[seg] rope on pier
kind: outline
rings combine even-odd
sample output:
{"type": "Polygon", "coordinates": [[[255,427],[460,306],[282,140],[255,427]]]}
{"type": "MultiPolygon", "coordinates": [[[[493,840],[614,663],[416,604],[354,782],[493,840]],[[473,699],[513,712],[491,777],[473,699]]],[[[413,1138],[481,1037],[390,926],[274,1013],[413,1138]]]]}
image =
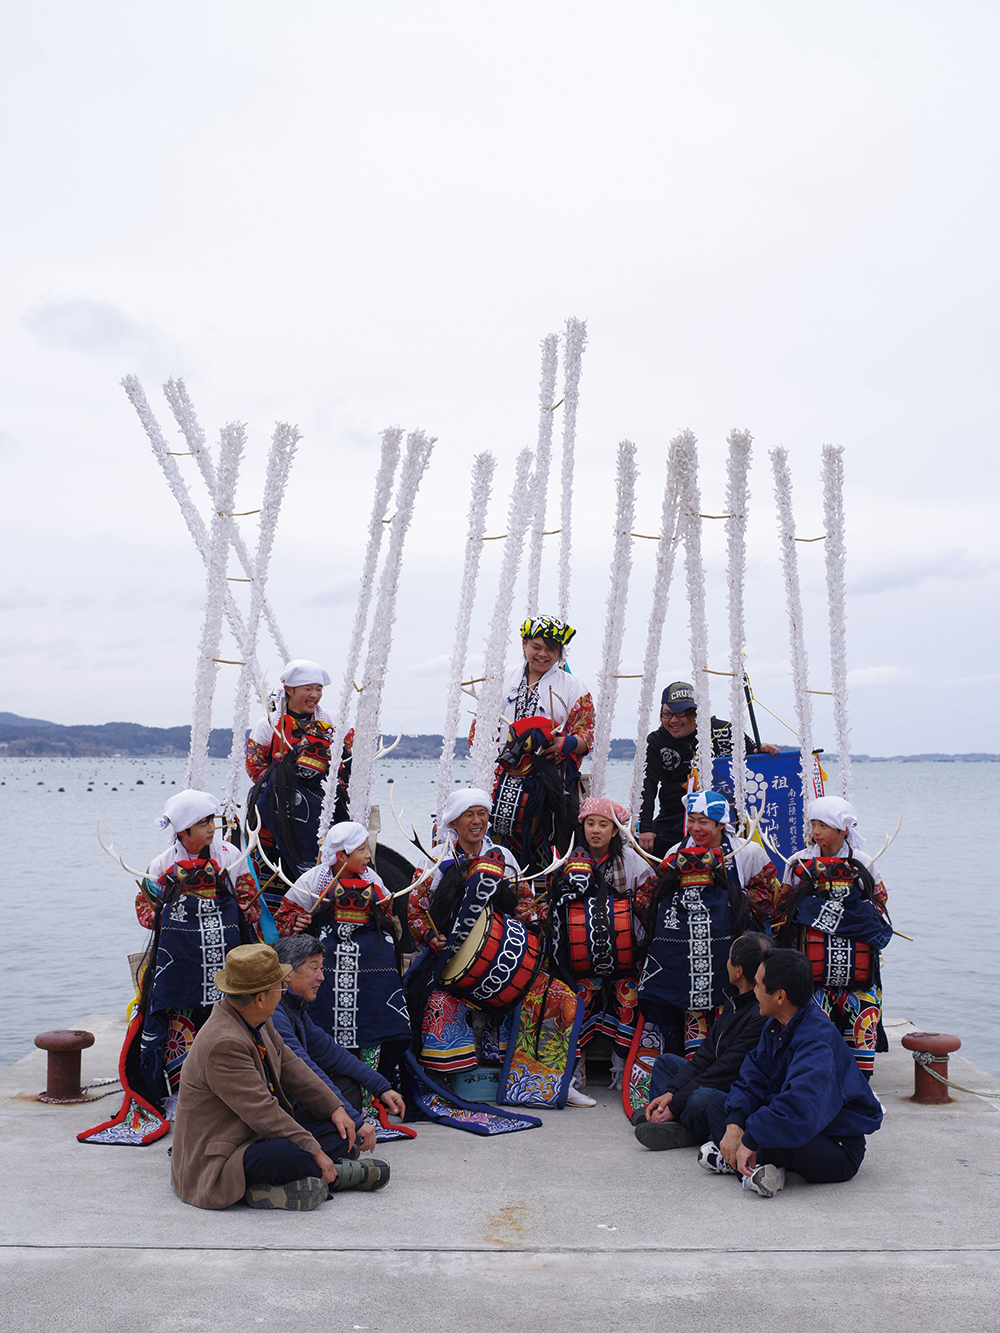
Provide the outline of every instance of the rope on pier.
{"type": "Polygon", "coordinates": [[[977,1096],[989,1098],[1000,1098],[1000,1092],[987,1092],[970,1089],[954,1081],[944,1077],[930,1066],[941,1058],[926,1052],[912,1051],[913,1057],[915,1062],[923,1066],[933,1078],[946,1085],[977,1096]]]}

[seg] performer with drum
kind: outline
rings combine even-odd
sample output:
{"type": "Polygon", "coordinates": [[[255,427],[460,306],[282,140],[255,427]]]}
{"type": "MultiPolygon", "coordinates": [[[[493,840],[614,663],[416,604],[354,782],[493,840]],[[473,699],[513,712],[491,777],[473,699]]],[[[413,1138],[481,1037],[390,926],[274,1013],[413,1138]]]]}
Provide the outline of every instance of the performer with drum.
{"type": "Polygon", "coordinates": [[[542,947],[538,933],[525,928],[536,912],[535,900],[508,849],[495,846],[489,837],[489,795],[482,789],[469,788],[452,791],[442,812],[441,825],[454,845],[450,855],[442,859],[427,887],[411,892],[407,923],[415,941],[424,946],[405,978],[418,1059],[429,1073],[438,1078],[482,1065],[503,1066],[505,1075],[502,1099],[532,1105],[594,1105],[593,1101],[570,1088],[572,1048],[579,1004],[571,988],[541,973],[542,947]],[[520,1016],[516,1031],[511,1017],[516,1011],[520,1016]]]}
{"type": "Polygon", "coordinates": [[[496,841],[509,848],[530,874],[542,869],[550,861],[553,844],[564,852],[575,834],[580,798],[580,763],[593,744],[594,708],[591,695],[566,666],[564,651],[576,632],[569,624],[548,615],[525,620],[520,628],[524,661],[506,676],[503,714],[512,724],[500,754],[492,803],[492,825],[496,841]]]}
{"type": "Polygon", "coordinates": [[[630,816],[622,806],[606,798],[587,798],[581,803],[579,827],[583,838],[548,891],[548,914],[554,964],[559,974],[577,986],[584,1002],[584,1018],[578,1045],[579,1064],[573,1080],[582,1082],[584,1049],[599,1032],[612,1038],[612,1088],[620,1088],[637,1018],[637,980],[657,871],[632,848],[623,846],[616,823],[627,824],[630,816]]]}
{"type": "Polygon", "coordinates": [[[859,1071],[870,1081],[876,1051],[889,1049],[883,1033],[880,1038],[881,996],[879,953],[892,938],[892,926],[886,911],[887,895],[884,885],[871,871],[872,862],[860,849],[864,841],[856,829],[857,819],[854,807],[843,798],[828,796],[811,801],[806,812],[814,841],[787,862],[782,888],[782,897],[775,911],[779,943],[803,951],[812,963],[815,998],[840,1031],[853,1052],[859,1071]]]}

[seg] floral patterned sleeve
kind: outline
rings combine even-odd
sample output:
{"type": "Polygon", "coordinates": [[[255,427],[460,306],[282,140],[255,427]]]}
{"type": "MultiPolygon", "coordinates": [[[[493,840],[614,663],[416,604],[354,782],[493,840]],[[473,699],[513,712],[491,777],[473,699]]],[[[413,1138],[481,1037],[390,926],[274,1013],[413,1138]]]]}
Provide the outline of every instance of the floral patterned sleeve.
{"type": "Polygon", "coordinates": [[[589,751],[594,746],[595,712],[591,694],[587,692],[581,696],[569,711],[564,729],[565,734],[570,734],[578,736],[586,742],[589,751]]]}
{"type": "Polygon", "coordinates": [[[305,910],[303,906],[291,899],[286,895],[282,900],[277,911],[274,916],[274,921],[280,937],[284,938],[295,933],[295,923],[297,915],[305,910]]]}
{"type": "Polygon", "coordinates": [[[773,864],[769,859],[765,865],[748,879],[745,888],[754,914],[760,923],[766,925],[771,919],[782,896],[782,886],[779,881],[773,864]]]}
{"type": "Polygon", "coordinates": [[[247,922],[257,935],[259,940],[262,940],[260,929],[260,898],[258,888],[253,875],[247,870],[237,876],[233,888],[237,902],[247,922]]]}
{"type": "Polygon", "coordinates": [[[249,736],[246,743],[245,766],[251,781],[256,782],[264,774],[270,759],[270,746],[261,744],[249,736]]]}
{"type": "Polygon", "coordinates": [[[880,909],[884,909],[887,904],[887,891],[881,879],[876,879],[874,891],[874,899],[876,904],[880,909]]]}
{"type": "MultiPolygon", "coordinates": [[[[410,893],[407,912],[408,927],[413,938],[421,946],[427,943],[428,939],[436,933],[431,920],[430,905],[432,894],[432,885],[435,875],[416,890],[410,893]]],[[[415,881],[423,872],[417,871],[414,876],[415,881]]]]}
{"type": "Polygon", "coordinates": [[[156,906],[160,899],[156,884],[145,876],[135,899],[135,910],[139,924],[145,929],[153,929],[155,922],[155,912],[156,906]]]}

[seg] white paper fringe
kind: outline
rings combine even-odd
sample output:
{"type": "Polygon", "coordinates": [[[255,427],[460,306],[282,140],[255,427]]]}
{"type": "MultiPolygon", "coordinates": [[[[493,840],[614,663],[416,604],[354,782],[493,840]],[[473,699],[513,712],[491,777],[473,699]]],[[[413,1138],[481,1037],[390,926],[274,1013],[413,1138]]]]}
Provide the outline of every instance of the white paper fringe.
{"type": "Polygon", "coordinates": [[[229,423],[222,429],[216,494],[218,506],[212,520],[210,553],[206,582],[206,607],[196,669],[193,716],[186,779],[187,788],[202,789],[212,714],[212,703],[218,667],[216,660],[220,648],[230,540],[227,518],[234,505],[236,486],[246,436],[245,427],[240,423],[229,423]]]}
{"type": "Polygon", "coordinates": [[[646,742],[657,684],[660,649],[680,531],[679,524],[681,516],[678,492],[678,457],[680,446],[680,436],[670,444],[661,514],[661,525],[657,552],[638,710],[638,726],[630,798],[630,809],[634,817],[640,811],[646,764],[646,742]]]}
{"type": "Polygon", "coordinates": [[[587,323],[571,317],[566,322],[564,368],[560,543],[558,594],[558,616],[565,621],[568,617],[570,597],[572,514],[576,422],[579,399],[579,384],[582,368],[582,356],[587,338],[587,323]]]}
{"type": "Polygon", "coordinates": [[[842,798],[850,801],[851,787],[850,733],[848,718],[846,640],[845,565],[846,561],[843,498],[844,477],[842,448],[828,444],[822,448],[823,470],[824,514],[826,538],[824,546],[828,595],[831,679],[834,719],[837,737],[839,777],[842,798]]]}
{"type": "Polygon", "coordinates": [[[539,396],[540,411],[536,454],[534,512],[532,524],[528,570],[528,583],[526,609],[528,618],[538,615],[540,578],[547,502],[547,492],[550,467],[553,426],[553,408],[558,356],[558,334],[549,334],[542,343],[542,363],[539,396]]]}
{"type": "Polygon", "coordinates": [[[382,536],[387,525],[384,521],[388,510],[403,437],[403,428],[396,426],[381,431],[382,445],[369,522],[365,557],[356,606],[351,638],[348,648],[340,697],[333,719],[330,754],[330,767],[324,783],[324,794],[318,831],[318,840],[321,845],[332,822],[336,801],[338,778],[343,739],[349,729],[348,721],[368,618],[382,536]]]}
{"type": "Polygon", "coordinates": [[[507,529],[492,620],[486,643],[484,670],[485,680],[480,693],[471,759],[471,785],[492,792],[494,767],[499,748],[507,644],[511,630],[511,614],[517,576],[521,560],[525,535],[533,508],[531,476],[532,453],[526,448],[517,457],[514,481],[509,504],[507,529]]]}
{"type": "MultiPolygon", "coordinates": [[[[367,827],[370,813],[370,796],[380,717],[382,693],[391,646],[403,549],[419,486],[430,459],[435,439],[418,430],[410,433],[400,474],[388,548],[381,573],[362,680],[349,787],[349,807],[351,819],[367,827]]],[[[331,751],[331,777],[338,758],[331,751]]]]}
{"type": "Polygon", "coordinates": [[[712,749],[710,692],[707,674],[708,652],[708,632],[705,601],[705,580],[701,549],[701,501],[698,480],[698,459],[696,438],[690,430],[684,430],[676,439],[678,446],[678,467],[685,552],[685,570],[689,612],[691,671],[697,711],[697,763],[699,786],[702,790],[712,788],[712,749]]]}
{"type": "Polygon", "coordinates": [[[728,607],[731,681],[730,688],[730,715],[733,739],[732,769],[735,807],[740,821],[746,817],[746,781],[745,728],[746,704],[743,653],[745,645],[744,598],[746,553],[746,530],[750,495],[747,483],[753,440],[752,433],[733,429],[728,438],[728,450],[726,504],[728,607]]]}
{"type": "MultiPolygon", "coordinates": [[[[791,480],[787,460],[787,450],[775,447],[769,454],[772,464],[782,566],[785,581],[793,686],[798,727],[803,795],[812,790],[812,710],[808,687],[808,661],[806,653],[793,512],[791,480]]],[[[804,835],[809,831],[804,825],[804,835]]]]}
{"type": "Polygon", "coordinates": [[[496,461],[494,454],[485,452],[476,456],[473,464],[467,535],[462,580],[455,626],[437,791],[436,810],[438,822],[451,789],[455,746],[462,695],[462,679],[467,653],[471,619],[483,546],[483,538],[496,461]]]}
{"type": "Polygon", "coordinates": [[[605,794],[606,768],[618,690],[618,680],[632,563],[633,530],[635,514],[635,489],[638,473],[636,462],[637,447],[629,440],[619,443],[617,466],[615,536],[600,672],[598,678],[594,741],[591,766],[591,794],[599,798],[605,794]]]}

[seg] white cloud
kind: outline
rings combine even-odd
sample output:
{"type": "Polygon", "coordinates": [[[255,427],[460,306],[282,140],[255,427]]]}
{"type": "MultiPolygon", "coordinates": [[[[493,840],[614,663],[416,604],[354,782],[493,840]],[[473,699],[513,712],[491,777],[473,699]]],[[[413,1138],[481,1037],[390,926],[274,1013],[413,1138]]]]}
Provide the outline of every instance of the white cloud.
{"type": "Polygon", "coordinates": [[[916,678],[917,673],[911,669],[890,665],[855,668],[847,673],[847,681],[849,689],[862,689],[898,683],[916,678]]]}
{"type": "Polygon", "coordinates": [[[416,664],[412,665],[409,669],[410,674],[418,676],[442,676],[448,671],[450,663],[450,655],[441,655],[426,659],[416,664]]]}
{"type": "Polygon", "coordinates": [[[113,356],[145,371],[155,373],[165,368],[176,374],[183,374],[182,356],[176,340],[153,325],[135,320],[113,303],[82,297],[52,300],[33,307],[22,316],[21,325],[46,347],[74,351],[87,356],[113,356]]]}
{"type": "Polygon", "coordinates": [[[1000,566],[1000,560],[975,558],[965,548],[954,548],[900,561],[889,561],[851,581],[848,591],[855,595],[868,595],[881,593],[889,590],[917,587],[928,579],[965,580],[978,578],[1000,566]]]}

